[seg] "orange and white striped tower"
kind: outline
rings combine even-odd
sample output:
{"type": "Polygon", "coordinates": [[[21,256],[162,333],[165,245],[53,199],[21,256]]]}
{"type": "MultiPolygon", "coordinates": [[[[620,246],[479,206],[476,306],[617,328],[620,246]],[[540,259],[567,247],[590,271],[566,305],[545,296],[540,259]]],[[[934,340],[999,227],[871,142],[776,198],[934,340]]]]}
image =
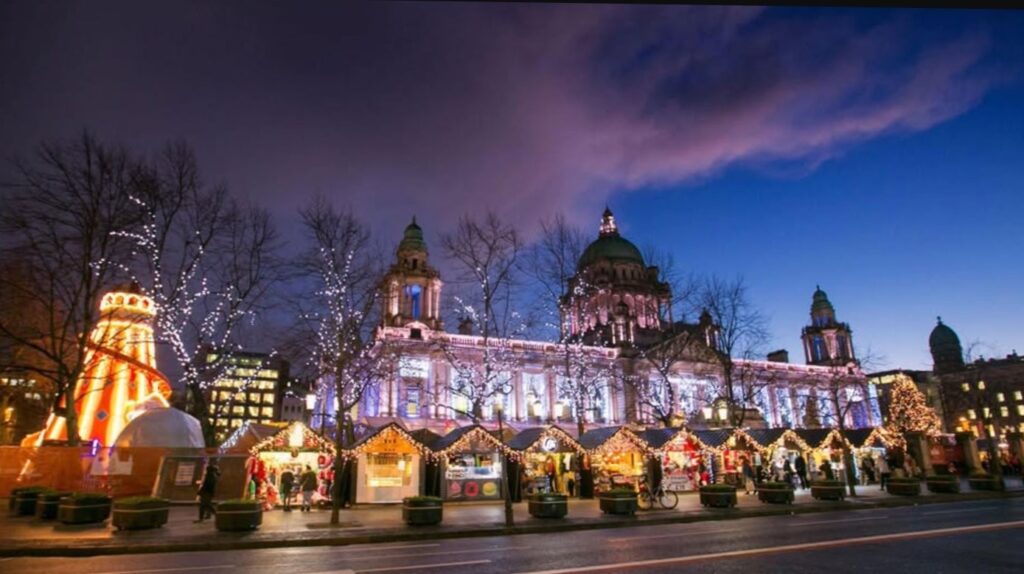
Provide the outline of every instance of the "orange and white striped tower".
{"type": "MultiPolygon", "coordinates": [[[[166,379],[156,368],[154,336],[152,322],[156,314],[156,307],[152,299],[143,295],[138,283],[116,288],[104,296],[100,303],[101,319],[91,334],[83,373],[78,380],[75,396],[79,436],[83,442],[98,441],[101,446],[111,446],[129,421],[130,413],[153,399],[168,408],[171,389],[166,379]]],[[[49,416],[44,431],[38,435],[36,445],[48,440],[66,440],[66,418],[57,411],[49,416]]]]}

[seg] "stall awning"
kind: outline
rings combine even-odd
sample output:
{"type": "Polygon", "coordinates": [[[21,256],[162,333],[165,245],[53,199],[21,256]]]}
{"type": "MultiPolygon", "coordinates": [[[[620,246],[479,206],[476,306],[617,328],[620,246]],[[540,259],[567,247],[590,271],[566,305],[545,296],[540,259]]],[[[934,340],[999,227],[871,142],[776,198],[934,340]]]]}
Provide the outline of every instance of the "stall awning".
{"type": "Polygon", "coordinates": [[[422,455],[431,455],[431,449],[403,427],[396,422],[392,422],[375,429],[357,442],[348,452],[354,455],[365,453],[418,453],[422,455]]]}
{"type": "Polygon", "coordinates": [[[648,429],[639,435],[655,450],[663,450],[665,446],[680,438],[684,440],[692,440],[696,445],[698,449],[705,450],[716,450],[716,447],[706,444],[698,435],[695,431],[691,431],[683,426],[678,428],[670,428],[648,429]]]}
{"type": "Polygon", "coordinates": [[[273,450],[280,451],[296,450],[307,451],[326,451],[331,453],[335,451],[333,443],[328,439],[321,437],[301,422],[294,422],[275,434],[262,440],[251,448],[250,452],[254,454],[265,451],[273,450]]]}
{"type": "Polygon", "coordinates": [[[248,453],[253,447],[287,428],[287,423],[256,423],[247,421],[230,434],[223,442],[220,447],[221,453],[248,453]]]}
{"type": "Polygon", "coordinates": [[[553,452],[569,450],[579,452],[584,450],[580,443],[560,427],[552,425],[541,427],[535,427],[522,430],[508,441],[509,448],[522,452],[540,450],[547,452],[553,452]]]}
{"type": "Polygon", "coordinates": [[[446,455],[469,450],[474,443],[478,444],[483,443],[496,450],[500,450],[508,454],[515,455],[516,453],[483,427],[479,425],[471,425],[454,429],[445,435],[437,439],[430,447],[436,455],[446,455]]]}
{"type": "Polygon", "coordinates": [[[637,450],[649,455],[654,453],[654,450],[646,440],[627,427],[604,427],[585,432],[580,438],[580,443],[588,452],[619,450],[617,451],[637,450]]]}

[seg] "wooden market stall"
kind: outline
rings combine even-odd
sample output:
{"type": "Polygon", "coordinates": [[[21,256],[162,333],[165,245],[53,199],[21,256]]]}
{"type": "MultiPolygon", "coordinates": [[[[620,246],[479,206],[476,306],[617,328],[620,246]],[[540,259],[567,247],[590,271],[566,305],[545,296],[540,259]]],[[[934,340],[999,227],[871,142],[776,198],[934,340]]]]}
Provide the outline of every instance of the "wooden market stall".
{"type": "Polygon", "coordinates": [[[551,425],[524,429],[509,440],[508,446],[519,454],[516,464],[519,470],[516,478],[517,486],[527,494],[535,492],[552,492],[564,494],[575,495],[579,486],[576,471],[580,468],[581,458],[586,452],[579,442],[559,427],[551,425]]]}
{"type": "Polygon", "coordinates": [[[645,439],[625,426],[597,428],[586,432],[581,436],[579,441],[589,454],[594,476],[594,495],[619,487],[628,487],[637,489],[647,470],[648,461],[655,456],[655,451],[645,439]]]}
{"type": "Polygon", "coordinates": [[[301,422],[296,421],[250,448],[250,458],[246,465],[247,474],[251,485],[249,492],[264,500],[272,506],[280,500],[280,477],[285,470],[290,470],[296,478],[295,485],[307,466],[317,473],[318,489],[313,501],[328,499],[333,476],[333,468],[335,449],[331,440],[318,435],[301,422]]]}
{"type": "Polygon", "coordinates": [[[503,456],[515,456],[514,452],[483,427],[478,424],[455,429],[434,441],[430,447],[439,463],[437,470],[440,474],[440,496],[449,501],[464,501],[501,500],[503,496],[502,483],[503,469],[502,460],[503,456]]]}
{"type": "Polygon", "coordinates": [[[432,455],[430,448],[394,421],[376,429],[364,437],[344,454],[355,461],[355,503],[396,503],[407,497],[422,494],[425,463],[432,455]]]}
{"type": "Polygon", "coordinates": [[[718,451],[704,442],[696,433],[685,428],[673,428],[649,429],[640,434],[657,453],[662,467],[662,483],[665,489],[678,492],[698,490],[701,485],[709,483],[711,474],[709,468],[718,451]]]}

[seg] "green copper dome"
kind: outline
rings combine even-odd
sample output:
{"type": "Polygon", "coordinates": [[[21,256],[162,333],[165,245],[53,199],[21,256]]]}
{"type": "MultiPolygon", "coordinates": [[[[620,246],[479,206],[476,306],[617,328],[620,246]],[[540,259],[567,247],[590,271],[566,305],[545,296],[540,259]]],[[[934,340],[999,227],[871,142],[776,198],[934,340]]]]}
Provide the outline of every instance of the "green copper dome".
{"type": "Polygon", "coordinates": [[[824,310],[834,310],[832,305],[828,298],[827,294],[818,286],[816,286],[816,290],[813,295],[812,300],[812,305],[811,309],[812,313],[824,310]]]}
{"type": "Polygon", "coordinates": [[[427,251],[426,245],[422,229],[418,225],[414,216],[411,223],[405,229],[403,238],[398,247],[398,251],[427,251]]]}
{"type": "Polygon", "coordinates": [[[599,237],[585,249],[578,262],[577,269],[581,270],[598,261],[605,260],[634,263],[644,267],[644,261],[640,250],[631,242],[620,236],[611,211],[607,207],[602,216],[599,237]]]}

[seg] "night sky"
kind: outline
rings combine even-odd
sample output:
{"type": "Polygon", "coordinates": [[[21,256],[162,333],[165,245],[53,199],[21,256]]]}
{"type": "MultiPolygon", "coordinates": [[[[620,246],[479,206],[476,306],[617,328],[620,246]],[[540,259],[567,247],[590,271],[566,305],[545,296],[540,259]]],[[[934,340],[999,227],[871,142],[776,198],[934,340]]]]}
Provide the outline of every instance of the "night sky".
{"type": "Polygon", "coordinates": [[[851,323],[856,344],[886,357],[884,367],[931,368],[926,340],[938,314],[967,341],[987,342],[986,356],[1024,350],[1024,257],[1024,12],[551,5],[301,2],[22,2],[0,3],[0,157],[24,155],[41,139],[68,139],[86,127],[102,138],[153,152],[168,140],[183,138],[195,147],[206,176],[272,208],[287,238],[297,237],[296,207],[307,197],[321,192],[355,208],[384,240],[395,241],[414,213],[433,241],[463,213],[491,208],[532,230],[538,217],[560,209],[594,230],[606,201],[615,211],[624,234],[640,246],[656,244],[671,251],[683,271],[745,276],[755,300],[771,317],[775,345],[802,361],[799,340],[816,283],[829,293],[840,320],[851,323]]]}

